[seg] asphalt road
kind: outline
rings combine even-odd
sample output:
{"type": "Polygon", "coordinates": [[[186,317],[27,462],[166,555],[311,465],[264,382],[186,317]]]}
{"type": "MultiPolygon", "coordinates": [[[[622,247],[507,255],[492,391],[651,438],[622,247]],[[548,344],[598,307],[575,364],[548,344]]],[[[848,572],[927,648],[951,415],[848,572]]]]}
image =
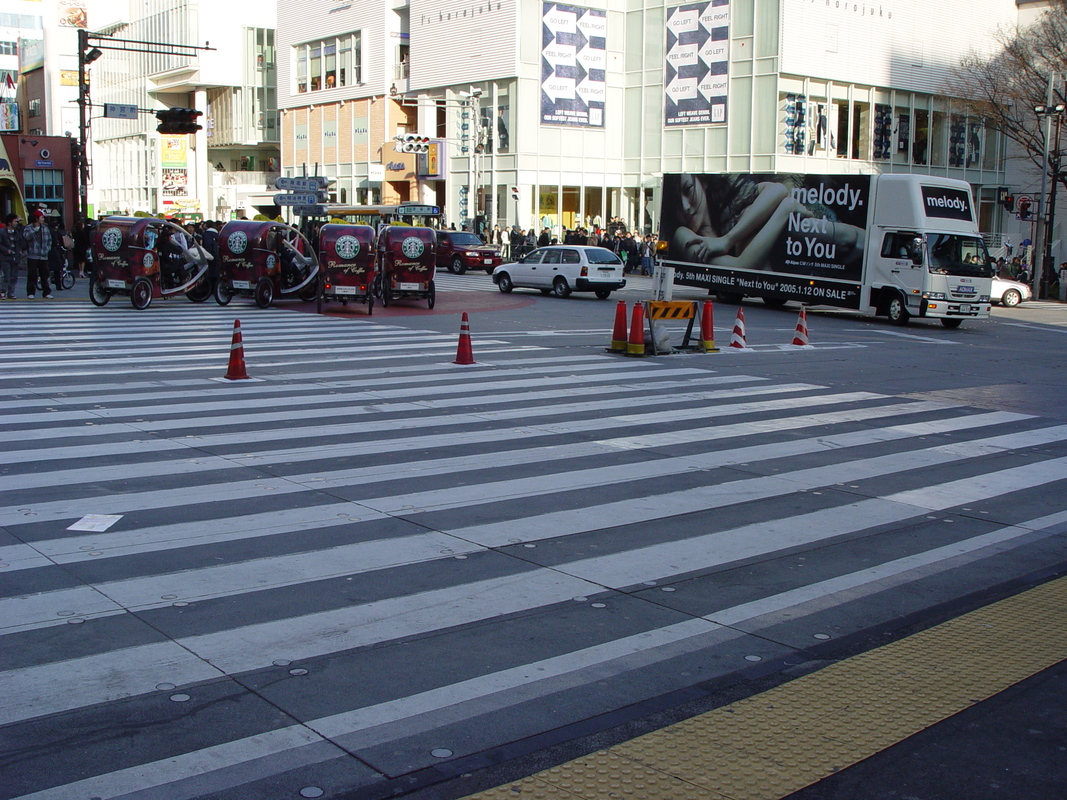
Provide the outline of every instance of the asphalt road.
{"type": "MultiPolygon", "coordinates": [[[[4,303],[0,312],[0,637],[0,798],[457,797],[753,692],[1063,572],[1062,514],[1067,308],[1032,303],[953,330],[919,320],[904,329],[847,313],[813,310],[807,315],[811,348],[790,347],[797,310],[744,305],[748,350],[726,349],[737,308],[715,307],[718,354],[631,359],[605,354],[617,301],[642,298],[643,278],[608,300],[499,294],[484,275],[441,276],[436,310],[400,305],[368,317],[357,308],[317,315],[307,306],[196,305],[174,300],[137,313],[118,298],[100,310],[88,304],[80,287],[55,299],[4,303]],[[251,382],[222,383],[235,318],[239,318],[251,382]],[[470,316],[476,366],[452,365],[462,312],[470,316]]],[[[847,772],[799,797],[857,797],[847,772]]],[[[872,797],[894,797],[893,768],[871,760],[872,797]]],[[[1013,709],[1046,702],[1061,673],[1048,673],[1013,709]]],[[[940,764],[973,771],[961,753],[943,752],[940,764]]],[[[923,767],[934,743],[908,756],[923,767]]]]}

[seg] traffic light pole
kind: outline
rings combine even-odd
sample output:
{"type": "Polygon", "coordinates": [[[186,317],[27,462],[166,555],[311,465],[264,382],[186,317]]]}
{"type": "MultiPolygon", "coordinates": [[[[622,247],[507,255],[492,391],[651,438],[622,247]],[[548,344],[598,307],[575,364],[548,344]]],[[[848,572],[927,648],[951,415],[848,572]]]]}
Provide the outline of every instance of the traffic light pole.
{"type": "Polygon", "coordinates": [[[91,124],[91,99],[87,67],[103,55],[103,50],[112,50],[184,57],[195,57],[200,50],[216,50],[206,44],[202,46],[123,39],[118,39],[78,28],[78,88],[79,130],[78,145],[74,151],[78,182],[78,218],[88,220],[88,187],[90,179],[89,139],[91,124]]]}

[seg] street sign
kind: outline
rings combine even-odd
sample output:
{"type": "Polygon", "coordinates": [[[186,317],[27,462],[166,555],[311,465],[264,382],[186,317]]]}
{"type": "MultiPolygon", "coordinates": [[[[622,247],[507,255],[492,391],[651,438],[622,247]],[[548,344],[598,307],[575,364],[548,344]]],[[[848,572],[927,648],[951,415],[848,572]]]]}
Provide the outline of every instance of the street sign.
{"type": "Polygon", "coordinates": [[[275,181],[275,188],[282,190],[304,192],[314,192],[327,185],[328,178],[315,176],[317,177],[278,177],[275,181]]]}
{"type": "Polygon", "coordinates": [[[326,207],[322,205],[309,205],[305,206],[295,207],[293,210],[296,215],[301,216],[324,216],[328,213],[326,207]]]}
{"type": "Polygon", "coordinates": [[[439,207],[430,205],[406,204],[401,204],[398,209],[398,213],[404,215],[426,215],[435,216],[440,213],[439,207]]]}
{"type": "Polygon", "coordinates": [[[273,199],[276,205],[283,206],[308,206],[316,204],[319,198],[318,193],[288,193],[286,194],[276,194],[273,199]]]}
{"type": "Polygon", "coordinates": [[[127,119],[134,120],[138,119],[138,107],[135,105],[104,103],[104,118],[127,119]]]}

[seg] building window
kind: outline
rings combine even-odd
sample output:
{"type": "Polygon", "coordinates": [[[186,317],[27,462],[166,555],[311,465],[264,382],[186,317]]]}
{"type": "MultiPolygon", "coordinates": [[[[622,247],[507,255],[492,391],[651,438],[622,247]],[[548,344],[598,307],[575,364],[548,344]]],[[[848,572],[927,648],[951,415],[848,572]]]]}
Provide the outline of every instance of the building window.
{"type": "Polygon", "coordinates": [[[33,117],[40,116],[41,112],[41,99],[38,98],[29,100],[28,105],[28,116],[33,117]]]}
{"type": "Polygon", "coordinates": [[[356,32],[298,45],[293,48],[295,64],[296,92],[303,93],[354,85],[361,83],[361,32],[356,32]]]}
{"type": "Polygon", "coordinates": [[[50,201],[63,200],[64,195],[63,188],[63,170],[30,169],[23,172],[24,179],[25,199],[29,201],[50,201]]]}
{"type": "Polygon", "coordinates": [[[0,55],[18,55],[17,41],[0,41],[0,55]]]}

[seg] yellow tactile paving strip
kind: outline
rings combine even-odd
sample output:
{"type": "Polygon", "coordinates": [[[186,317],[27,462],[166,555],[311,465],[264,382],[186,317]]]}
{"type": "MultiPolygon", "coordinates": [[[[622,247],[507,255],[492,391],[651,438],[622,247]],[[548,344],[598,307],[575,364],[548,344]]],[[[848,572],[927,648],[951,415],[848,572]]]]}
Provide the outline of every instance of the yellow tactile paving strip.
{"type": "Polygon", "coordinates": [[[763,693],[502,786],[473,795],[470,800],[634,800],[777,800],[866,758],[1067,658],[1067,577],[1043,585],[890,644],[837,663],[763,693]]]}

